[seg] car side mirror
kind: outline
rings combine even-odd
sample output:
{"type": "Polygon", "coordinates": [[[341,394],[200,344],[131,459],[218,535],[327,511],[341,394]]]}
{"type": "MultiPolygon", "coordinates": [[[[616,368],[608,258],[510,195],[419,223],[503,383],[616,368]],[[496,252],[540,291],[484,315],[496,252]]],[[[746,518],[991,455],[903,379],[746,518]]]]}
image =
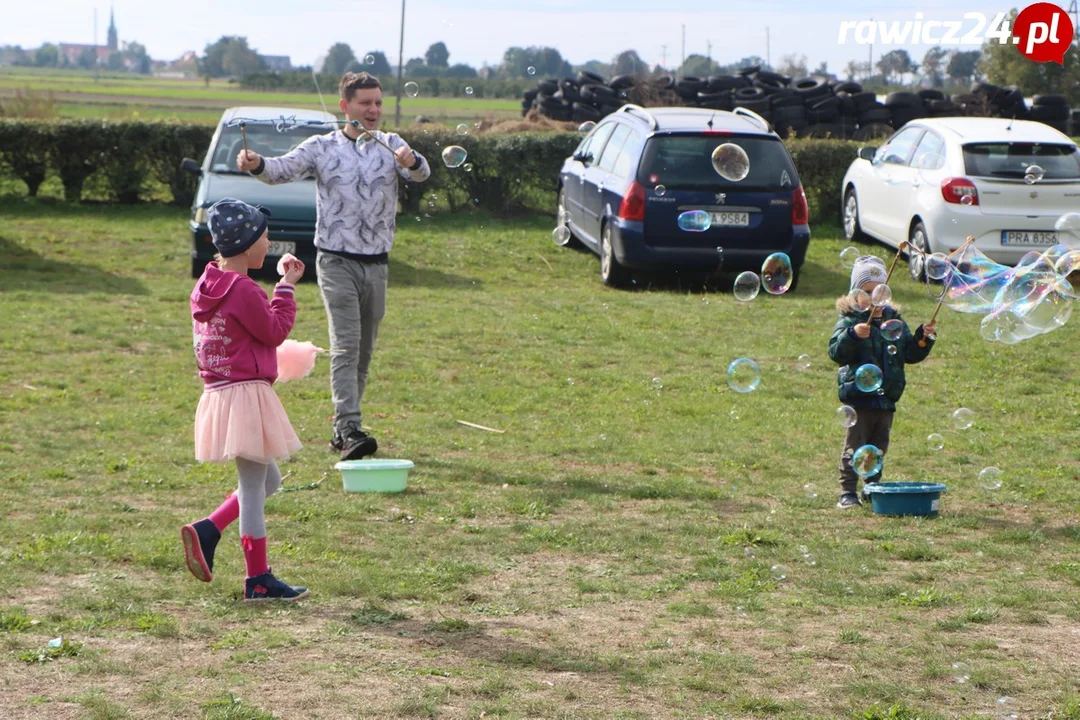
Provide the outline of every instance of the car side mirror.
{"type": "Polygon", "coordinates": [[[190,158],[183,158],[181,165],[181,169],[198,176],[202,176],[202,169],[196,161],[190,158]]]}
{"type": "Polygon", "coordinates": [[[572,156],[574,160],[586,164],[592,162],[593,158],[590,153],[576,153],[572,156]]]}
{"type": "Polygon", "coordinates": [[[858,151],[858,157],[868,161],[872,161],[874,157],[878,150],[878,147],[861,147],[858,151]]]}

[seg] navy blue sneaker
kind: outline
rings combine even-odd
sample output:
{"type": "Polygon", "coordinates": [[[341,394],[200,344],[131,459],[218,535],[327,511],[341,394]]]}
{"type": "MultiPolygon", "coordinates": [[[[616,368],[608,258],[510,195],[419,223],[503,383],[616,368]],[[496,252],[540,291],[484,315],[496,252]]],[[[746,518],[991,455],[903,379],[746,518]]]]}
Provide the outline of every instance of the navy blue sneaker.
{"type": "Polygon", "coordinates": [[[246,579],[244,597],[246,603],[270,600],[296,601],[308,596],[308,589],[304,587],[297,587],[291,586],[277,579],[270,571],[264,574],[246,579]]]}
{"type": "Polygon", "coordinates": [[[857,494],[852,492],[842,494],[840,497],[836,507],[840,509],[848,509],[861,506],[862,505],[857,494]]]}
{"type": "Polygon", "coordinates": [[[209,519],[204,519],[194,523],[186,525],[180,530],[185,554],[185,561],[188,568],[195,577],[204,582],[212,582],[213,576],[214,554],[221,535],[214,523],[209,519]]]}

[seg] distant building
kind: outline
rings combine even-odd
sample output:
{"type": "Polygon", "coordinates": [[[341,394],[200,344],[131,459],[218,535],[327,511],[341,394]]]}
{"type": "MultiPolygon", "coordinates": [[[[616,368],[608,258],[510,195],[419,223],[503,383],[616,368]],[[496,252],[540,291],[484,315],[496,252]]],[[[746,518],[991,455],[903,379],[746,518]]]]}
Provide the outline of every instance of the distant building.
{"type": "Polygon", "coordinates": [[[118,31],[115,24],[114,11],[110,7],[110,22],[107,35],[107,44],[103,46],[93,44],[59,43],[58,47],[62,60],[71,65],[77,65],[84,54],[88,51],[93,51],[97,64],[104,65],[111,54],[119,51],[118,31]]]}
{"type": "Polygon", "coordinates": [[[288,71],[293,69],[289,56],[271,55],[260,55],[268,70],[276,72],[288,71]]]}

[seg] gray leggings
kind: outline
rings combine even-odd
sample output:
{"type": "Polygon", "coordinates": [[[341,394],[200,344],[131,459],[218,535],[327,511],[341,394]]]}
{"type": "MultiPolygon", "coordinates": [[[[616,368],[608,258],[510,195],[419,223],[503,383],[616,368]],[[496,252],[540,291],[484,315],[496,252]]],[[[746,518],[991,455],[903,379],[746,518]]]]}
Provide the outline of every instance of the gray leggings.
{"type": "Polygon", "coordinates": [[[237,457],[236,462],[239,477],[238,490],[238,499],[240,511],[239,522],[241,536],[249,536],[255,539],[266,537],[266,529],[264,509],[266,499],[279,489],[282,481],[279,469],[272,460],[268,465],[237,457]]]}

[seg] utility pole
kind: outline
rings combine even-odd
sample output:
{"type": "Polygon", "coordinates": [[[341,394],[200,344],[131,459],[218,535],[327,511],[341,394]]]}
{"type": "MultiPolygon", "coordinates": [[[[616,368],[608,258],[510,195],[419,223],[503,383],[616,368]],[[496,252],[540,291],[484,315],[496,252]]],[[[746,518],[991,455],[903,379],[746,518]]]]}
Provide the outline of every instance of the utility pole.
{"type": "Polygon", "coordinates": [[[710,62],[711,64],[711,40],[707,40],[707,58],[710,62]]]}
{"type": "MultiPolygon", "coordinates": [[[[867,82],[873,77],[873,63],[872,59],[873,55],[873,41],[872,43],[873,33],[871,36],[871,42],[869,45],[868,69],[867,82]]],[[[874,21],[872,17],[870,19],[872,23],[874,21]]]]}
{"type": "Polygon", "coordinates": [[[99,79],[98,73],[99,67],[99,61],[97,51],[97,13],[95,7],[93,16],[94,20],[93,25],[93,35],[94,57],[94,75],[95,83],[97,83],[99,79]]]}
{"type": "Polygon", "coordinates": [[[666,45],[661,45],[662,53],[662,58],[661,67],[666,69],[666,45]]]}
{"type": "Polygon", "coordinates": [[[1075,34],[1073,42],[1080,46],[1080,7],[1078,4],[1077,0],[1072,0],[1068,11],[1072,16],[1075,34]]]}
{"type": "Polygon", "coordinates": [[[682,62],[680,66],[679,73],[679,78],[684,77],[684,69],[686,56],[685,49],[685,23],[682,26],[682,62]]]}
{"type": "Polygon", "coordinates": [[[399,60],[398,79],[396,93],[395,125],[396,129],[401,127],[401,117],[403,66],[403,47],[404,35],[405,13],[405,0],[402,0],[402,10],[399,45],[399,60]]]}
{"type": "Polygon", "coordinates": [[[767,25],[766,30],[766,66],[771,69],[770,41],[770,29],[767,25]]]}

